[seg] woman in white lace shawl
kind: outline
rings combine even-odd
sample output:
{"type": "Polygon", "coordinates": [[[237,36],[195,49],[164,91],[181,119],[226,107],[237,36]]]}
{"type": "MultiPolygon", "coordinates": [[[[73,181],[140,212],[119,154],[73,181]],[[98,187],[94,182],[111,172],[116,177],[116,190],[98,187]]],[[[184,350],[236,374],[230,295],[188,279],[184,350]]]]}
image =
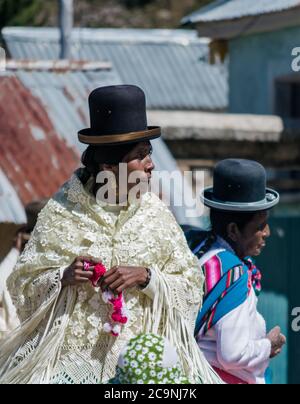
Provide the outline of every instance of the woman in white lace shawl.
{"type": "Polygon", "coordinates": [[[113,376],[120,352],[130,339],[139,334],[152,332],[167,337],[176,347],[183,367],[189,380],[196,383],[219,383],[219,379],[210,367],[199,350],[193,336],[195,319],[202,302],[202,290],[203,280],[196,258],[191,254],[182,232],[168,209],[155,195],[148,193],[141,195],[140,199],[123,208],[118,205],[104,207],[99,205],[95,196],[98,190],[95,178],[99,170],[119,171],[118,162],[127,163],[128,173],[139,170],[142,181],[148,181],[154,167],[151,158],[151,145],[149,140],[159,136],[159,128],[147,128],[143,122],[133,128],[128,126],[138,120],[136,115],[127,119],[131,110],[141,108],[140,115],[146,115],[144,95],[137,87],[118,86],[97,90],[90,95],[92,129],[80,132],[80,140],[91,144],[82,158],[86,169],[79,169],[42,211],[32,237],[8,282],[8,286],[22,323],[21,327],[9,336],[5,343],[0,347],[0,383],[35,383],[78,384],[105,383],[113,376]],[[90,280],[93,271],[84,271],[84,257],[90,257],[93,262],[102,262],[109,270],[102,286],[118,292],[123,291],[129,319],[117,338],[106,333],[104,327],[110,312],[109,306],[101,298],[101,290],[92,286],[90,280]],[[105,122],[116,109],[121,115],[117,119],[125,128],[123,135],[107,135],[107,125],[111,133],[120,133],[120,128],[112,128],[113,124],[105,122]],[[109,104],[109,111],[102,106],[104,102],[109,104]],[[97,120],[104,109],[104,115],[97,120]]]}

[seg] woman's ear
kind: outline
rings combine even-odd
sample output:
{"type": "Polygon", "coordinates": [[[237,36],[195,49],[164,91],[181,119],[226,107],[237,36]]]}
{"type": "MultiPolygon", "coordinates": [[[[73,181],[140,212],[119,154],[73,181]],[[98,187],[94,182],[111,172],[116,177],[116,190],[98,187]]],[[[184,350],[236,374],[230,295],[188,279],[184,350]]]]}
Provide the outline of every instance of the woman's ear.
{"type": "Polygon", "coordinates": [[[105,164],[101,164],[100,167],[100,171],[106,171],[114,173],[116,175],[118,175],[118,169],[119,169],[118,165],[105,164]]]}
{"type": "Polygon", "coordinates": [[[236,243],[239,239],[240,233],[239,229],[236,223],[230,223],[227,228],[227,232],[228,236],[229,239],[236,243]]]}
{"type": "Polygon", "coordinates": [[[100,170],[103,171],[114,171],[113,168],[114,166],[113,165],[105,164],[101,164],[100,166],[100,170]]]}

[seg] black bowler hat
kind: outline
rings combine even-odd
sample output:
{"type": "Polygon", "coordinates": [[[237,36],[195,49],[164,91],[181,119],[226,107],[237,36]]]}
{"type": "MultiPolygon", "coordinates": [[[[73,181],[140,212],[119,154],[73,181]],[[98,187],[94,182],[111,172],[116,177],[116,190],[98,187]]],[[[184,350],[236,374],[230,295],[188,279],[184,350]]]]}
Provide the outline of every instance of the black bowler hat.
{"type": "Polygon", "coordinates": [[[228,159],[219,163],[214,170],[214,186],[204,190],[201,198],[205,205],[214,209],[226,211],[238,211],[250,212],[261,211],[270,209],[279,203],[280,197],[278,193],[271,189],[267,188],[267,178],[265,169],[262,165],[254,161],[238,159],[228,159]]]}
{"type": "Polygon", "coordinates": [[[161,136],[161,127],[148,127],[146,111],[146,100],[144,92],[139,88],[135,86],[125,85],[114,86],[98,88],[91,93],[89,97],[89,102],[91,126],[90,128],[82,130],[78,133],[79,141],[86,144],[95,145],[114,145],[128,143],[134,143],[142,141],[151,140],[161,136]]]}

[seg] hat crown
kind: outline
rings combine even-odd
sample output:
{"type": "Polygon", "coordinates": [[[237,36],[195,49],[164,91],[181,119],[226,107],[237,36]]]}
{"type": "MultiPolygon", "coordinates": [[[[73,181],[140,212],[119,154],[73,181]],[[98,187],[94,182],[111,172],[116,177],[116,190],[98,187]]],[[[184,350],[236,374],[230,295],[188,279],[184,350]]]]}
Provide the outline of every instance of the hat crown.
{"type": "Polygon", "coordinates": [[[94,134],[109,135],[122,134],[135,132],[139,132],[147,130],[146,100],[145,93],[139,87],[128,85],[120,85],[118,86],[111,86],[98,88],[91,93],[89,97],[89,101],[91,128],[94,134]]]}
{"type": "Polygon", "coordinates": [[[254,203],[262,201],[266,198],[267,180],[266,171],[262,165],[254,161],[238,159],[228,159],[219,163],[216,167],[214,173],[214,199],[224,202],[237,203],[254,203]]]}

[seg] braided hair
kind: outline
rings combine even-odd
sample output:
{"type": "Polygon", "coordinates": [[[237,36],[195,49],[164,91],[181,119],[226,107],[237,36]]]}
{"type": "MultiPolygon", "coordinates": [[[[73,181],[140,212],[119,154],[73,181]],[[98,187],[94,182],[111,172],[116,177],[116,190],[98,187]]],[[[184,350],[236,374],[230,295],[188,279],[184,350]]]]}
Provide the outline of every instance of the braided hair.
{"type": "Polygon", "coordinates": [[[196,255],[200,260],[212,247],[216,241],[217,239],[217,235],[212,231],[210,232],[208,232],[207,235],[206,240],[203,246],[196,255]]]}
{"type": "Polygon", "coordinates": [[[225,240],[234,248],[233,242],[228,236],[228,227],[231,223],[235,223],[241,232],[245,229],[245,228],[253,219],[257,212],[238,212],[224,211],[212,209],[210,215],[210,217],[212,228],[211,232],[208,233],[206,240],[203,246],[200,250],[196,255],[200,259],[211,249],[213,245],[216,241],[218,236],[223,238],[225,240]]]}
{"type": "Polygon", "coordinates": [[[83,185],[87,185],[86,184],[92,176],[95,181],[100,169],[99,165],[104,164],[117,165],[121,163],[127,154],[128,154],[136,147],[136,143],[131,144],[126,144],[111,146],[89,146],[83,154],[81,160],[83,166],[85,166],[81,169],[79,177],[83,185]]]}

